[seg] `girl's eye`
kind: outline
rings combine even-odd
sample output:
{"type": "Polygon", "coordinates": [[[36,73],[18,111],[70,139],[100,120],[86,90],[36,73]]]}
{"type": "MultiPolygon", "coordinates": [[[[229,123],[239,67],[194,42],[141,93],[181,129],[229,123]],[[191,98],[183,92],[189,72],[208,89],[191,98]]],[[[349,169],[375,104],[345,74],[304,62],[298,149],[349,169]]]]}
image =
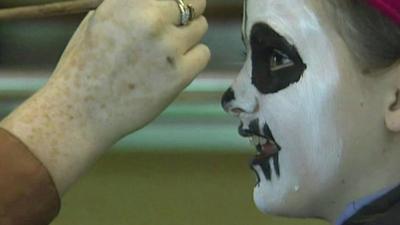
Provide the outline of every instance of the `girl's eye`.
{"type": "Polygon", "coordinates": [[[278,50],[274,49],[272,54],[270,58],[270,70],[273,71],[281,70],[282,69],[293,66],[294,64],[294,63],[287,55],[282,52],[278,50]]]}

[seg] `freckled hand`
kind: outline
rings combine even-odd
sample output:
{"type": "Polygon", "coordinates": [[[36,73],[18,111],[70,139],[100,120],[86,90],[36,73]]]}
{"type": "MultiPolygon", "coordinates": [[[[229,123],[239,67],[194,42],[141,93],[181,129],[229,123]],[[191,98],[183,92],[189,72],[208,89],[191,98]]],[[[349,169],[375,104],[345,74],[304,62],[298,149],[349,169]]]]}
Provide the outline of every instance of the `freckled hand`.
{"type": "Polygon", "coordinates": [[[101,154],[122,137],[143,127],[159,115],[197,75],[208,63],[210,56],[208,47],[199,43],[206,32],[208,27],[206,19],[202,16],[206,5],[205,0],[186,0],[185,3],[192,6],[195,13],[191,21],[186,26],[181,24],[181,12],[176,1],[168,0],[159,1],[155,0],[144,1],[140,0],[105,0],[96,10],[89,13],[83,21],[69,43],[48,83],[0,124],[4,128],[20,138],[43,163],[49,170],[61,195],[101,154]]]}

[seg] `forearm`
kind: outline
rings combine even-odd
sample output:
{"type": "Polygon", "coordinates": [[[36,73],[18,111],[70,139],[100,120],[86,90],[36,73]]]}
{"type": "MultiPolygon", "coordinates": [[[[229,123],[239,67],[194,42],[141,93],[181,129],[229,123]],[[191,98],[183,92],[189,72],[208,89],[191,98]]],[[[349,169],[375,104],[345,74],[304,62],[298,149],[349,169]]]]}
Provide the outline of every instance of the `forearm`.
{"type": "Polygon", "coordinates": [[[24,143],[8,132],[0,128],[0,211],[0,224],[19,225],[25,224],[38,225],[49,224],[52,219],[57,215],[60,207],[60,199],[55,186],[47,170],[30,151],[24,143]]]}
{"type": "Polygon", "coordinates": [[[49,171],[56,185],[58,192],[62,195],[66,190],[106,148],[105,143],[101,139],[97,139],[90,124],[85,121],[85,115],[73,106],[64,101],[65,95],[62,91],[49,90],[45,87],[22,105],[8,117],[0,123],[0,126],[14,135],[27,145],[32,152],[44,165],[49,171]]]}

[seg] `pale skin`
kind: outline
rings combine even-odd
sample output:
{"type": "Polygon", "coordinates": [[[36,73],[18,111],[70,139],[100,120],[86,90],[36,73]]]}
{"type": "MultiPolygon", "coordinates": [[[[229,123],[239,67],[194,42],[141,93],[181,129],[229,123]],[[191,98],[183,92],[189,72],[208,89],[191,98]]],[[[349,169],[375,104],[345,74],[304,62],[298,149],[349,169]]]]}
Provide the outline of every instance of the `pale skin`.
{"type": "MultiPolygon", "coordinates": [[[[248,129],[252,121],[257,121],[259,125],[268,124],[276,141],[281,147],[279,154],[280,176],[271,164],[272,176],[268,181],[260,165],[253,167],[262,181],[254,189],[254,200],[258,208],[265,213],[294,217],[309,217],[322,218],[334,224],[349,203],[387,188],[392,188],[399,184],[400,154],[400,60],[385,68],[373,70],[368,74],[364,74],[365,69],[351,53],[351,47],[346,44],[335,28],[334,19],[330,17],[324,2],[319,0],[247,0],[243,28],[244,44],[248,54],[245,64],[231,87],[232,91],[224,104],[225,110],[242,121],[244,129],[248,129]],[[258,56],[253,53],[261,50],[253,47],[251,40],[259,40],[269,35],[252,36],[252,30],[256,24],[267,24],[289,43],[297,48],[299,55],[307,67],[299,80],[273,93],[262,93],[259,86],[254,83],[254,76],[265,76],[265,74],[254,74],[255,60],[262,61],[267,52],[258,56]]],[[[260,46],[272,45],[286,54],[277,44],[264,43],[260,46]]],[[[276,69],[262,66],[259,70],[265,72],[269,69],[276,69]]],[[[276,68],[286,67],[284,63],[276,68]]],[[[279,79],[286,79],[283,74],[279,79]]],[[[289,66],[294,62],[288,61],[289,66]]]]}
{"type": "Polygon", "coordinates": [[[179,26],[179,10],[176,2],[172,0],[105,0],[98,8],[87,15],[72,38],[56,69],[46,85],[5,119],[1,121],[0,126],[20,138],[49,171],[61,196],[94,161],[122,137],[141,128],[158,116],[207,64],[210,58],[210,52],[207,46],[199,43],[206,32],[208,27],[206,19],[202,16],[206,6],[206,0],[191,0],[185,1],[194,7],[196,14],[194,20],[185,26],[179,26]]]}

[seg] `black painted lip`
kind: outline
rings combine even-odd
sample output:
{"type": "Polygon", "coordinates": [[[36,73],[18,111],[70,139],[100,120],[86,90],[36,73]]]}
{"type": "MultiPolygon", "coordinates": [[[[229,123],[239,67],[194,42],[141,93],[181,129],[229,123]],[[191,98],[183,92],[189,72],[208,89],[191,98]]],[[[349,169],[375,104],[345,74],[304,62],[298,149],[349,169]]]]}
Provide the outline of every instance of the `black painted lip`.
{"type": "Polygon", "coordinates": [[[243,129],[243,124],[241,124],[239,128],[239,135],[246,138],[248,137],[257,136],[262,137],[266,139],[270,139],[270,140],[274,138],[271,136],[266,136],[261,134],[258,130],[254,130],[250,128],[251,129],[243,129]]]}
{"type": "MultiPolygon", "coordinates": [[[[275,143],[275,141],[272,135],[268,135],[272,133],[267,133],[267,135],[262,135],[259,129],[257,124],[257,129],[255,129],[255,126],[250,124],[249,127],[249,129],[244,129],[243,126],[244,126],[243,123],[241,123],[238,130],[239,135],[246,138],[254,136],[262,137],[263,138],[274,141],[275,143]]],[[[258,123],[258,120],[255,120],[250,123],[256,123],[258,123]]]]}
{"type": "MultiPolygon", "coordinates": [[[[265,123],[264,128],[263,126],[264,134],[261,133],[258,124],[258,119],[251,122],[249,126],[249,129],[243,129],[243,123],[240,124],[238,131],[239,135],[245,138],[250,138],[248,137],[257,136],[266,139],[270,141],[273,141],[278,149],[278,153],[281,149],[281,148],[277,142],[276,142],[268,125],[268,124],[265,123]],[[253,122],[253,125],[250,125],[252,124],[253,122]]],[[[257,151],[261,153],[262,153],[262,150],[261,145],[257,145],[256,148],[257,151]]]]}
{"type": "Polygon", "coordinates": [[[249,125],[249,129],[243,129],[243,122],[239,127],[239,132],[240,136],[247,138],[255,135],[256,136],[261,137],[274,142],[276,146],[277,150],[275,153],[265,152],[260,144],[256,146],[257,153],[258,152],[250,162],[250,168],[256,173],[257,177],[257,186],[260,182],[260,175],[255,171],[255,166],[260,166],[263,172],[266,179],[271,181],[271,172],[270,161],[272,161],[275,172],[278,177],[280,176],[279,155],[281,148],[274,138],[269,126],[265,123],[261,131],[259,127],[259,120],[257,119],[252,121],[249,125]]]}

